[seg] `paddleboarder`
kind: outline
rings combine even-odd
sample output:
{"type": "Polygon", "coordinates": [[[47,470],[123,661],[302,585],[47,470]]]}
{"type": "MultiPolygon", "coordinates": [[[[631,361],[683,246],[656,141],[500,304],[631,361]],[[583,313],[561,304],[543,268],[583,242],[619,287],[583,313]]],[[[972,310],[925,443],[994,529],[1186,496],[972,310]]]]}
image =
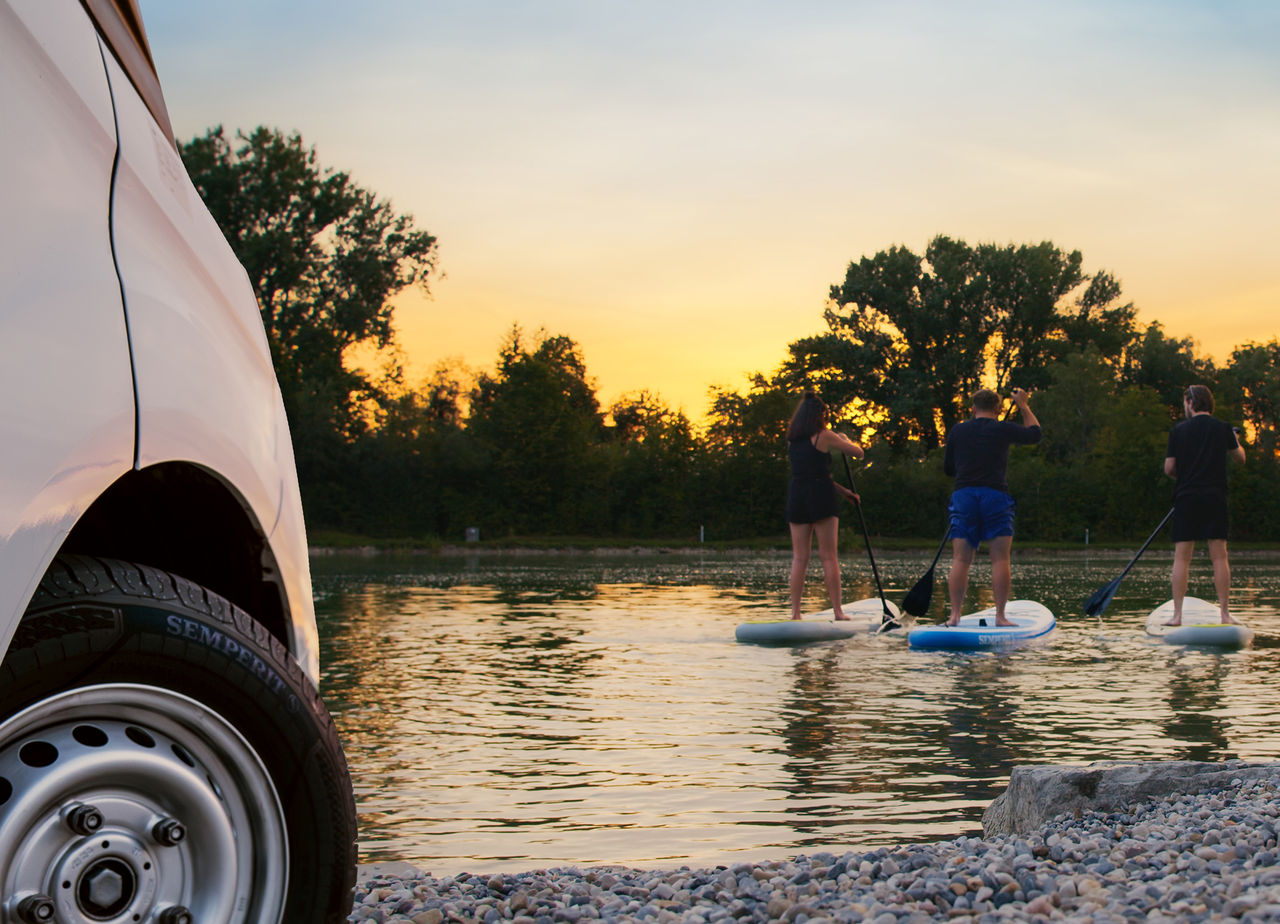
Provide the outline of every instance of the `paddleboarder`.
{"type": "Polygon", "coordinates": [[[832,479],[830,451],[837,451],[861,459],[864,455],[863,448],[846,435],[827,429],[826,404],[813,392],[808,390],[798,405],[789,424],[787,435],[791,475],[786,508],[793,548],[793,559],[790,572],[791,619],[802,619],[801,604],[813,538],[817,538],[824,578],[836,620],[847,620],[841,607],[841,584],[837,548],[839,496],[843,495],[854,503],[860,502],[858,496],[832,479]]]}
{"type": "Polygon", "coordinates": [[[1211,390],[1206,385],[1194,384],[1186,389],[1183,398],[1185,419],[1174,426],[1169,436],[1164,467],[1165,474],[1176,479],[1171,531],[1175,547],[1171,578],[1174,614],[1164,625],[1181,625],[1183,602],[1187,590],[1190,566],[1196,540],[1205,539],[1214,573],[1214,582],[1222,623],[1234,623],[1229,611],[1230,570],[1227,547],[1228,523],[1227,486],[1227,459],[1244,463],[1245,452],[1238,439],[1236,430],[1213,416],[1214,400],[1211,390]]]}
{"type": "Polygon", "coordinates": [[[974,555],[983,540],[989,543],[996,626],[1014,625],[1004,615],[1011,588],[1011,547],[1016,503],[1008,490],[1006,471],[1010,445],[1039,443],[1042,435],[1038,419],[1029,406],[1029,394],[1022,388],[1013,388],[1011,398],[1019,412],[1022,424],[998,419],[1003,402],[995,391],[983,388],[974,393],[971,400],[972,417],[951,427],[945,443],[944,472],[955,479],[949,510],[954,553],[948,580],[951,608],[947,626],[958,626],[974,555]]]}

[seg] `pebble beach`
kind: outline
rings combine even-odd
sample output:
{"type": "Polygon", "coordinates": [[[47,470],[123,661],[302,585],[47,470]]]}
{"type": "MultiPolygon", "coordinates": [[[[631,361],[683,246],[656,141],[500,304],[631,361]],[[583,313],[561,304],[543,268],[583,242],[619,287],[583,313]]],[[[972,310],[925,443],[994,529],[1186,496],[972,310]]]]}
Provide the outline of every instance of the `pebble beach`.
{"type": "Polygon", "coordinates": [[[510,874],[462,874],[437,878],[408,868],[393,874],[369,871],[358,880],[350,922],[514,922],[533,924],[595,920],[665,924],[726,921],[841,922],[991,922],[1004,921],[1147,922],[1151,924],[1233,921],[1255,924],[1280,921],[1280,774],[1193,795],[1174,795],[1116,812],[1061,816],[1034,834],[983,838],[964,837],[938,842],[837,854],[825,852],[783,860],[699,869],[642,870],[611,866],[549,869],[510,874]]]}

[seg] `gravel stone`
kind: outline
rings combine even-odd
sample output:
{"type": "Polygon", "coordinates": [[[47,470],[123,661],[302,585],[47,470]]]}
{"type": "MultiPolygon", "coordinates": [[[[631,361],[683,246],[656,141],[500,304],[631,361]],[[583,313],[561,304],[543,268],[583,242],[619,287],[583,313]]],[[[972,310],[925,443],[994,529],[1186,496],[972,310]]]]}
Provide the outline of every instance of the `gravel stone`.
{"type": "Polygon", "coordinates": [[[1227,921],[1261,924],[1280,921],[1280,876],[1276,832],[1280,808],[1280,766],[1272,777],[1237,780],[1223,789],[1184,796],[1167,795],[1117,811],[1060,816],[1035,833],[947,841],[807,857],[701,870],[639,870],[620,867],[550,869],[520,873],[435,877],[402,864],[362,876],[355,889],[349,922],[440,924],[447,922],[550,924],[598,920],[655,924],[874,922],[878,924],[924,924],[935,921],[993,924],[1024,921],[1075,924],[1164,924],[1227,921]]]}

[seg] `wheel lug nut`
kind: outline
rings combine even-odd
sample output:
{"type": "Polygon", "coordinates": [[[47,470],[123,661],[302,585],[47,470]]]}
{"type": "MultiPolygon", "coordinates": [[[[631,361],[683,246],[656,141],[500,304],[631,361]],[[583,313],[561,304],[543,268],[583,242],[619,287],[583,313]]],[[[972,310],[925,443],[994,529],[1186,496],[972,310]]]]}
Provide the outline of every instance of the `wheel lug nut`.
{"type": "Polygon", "coordinates": [[[171,906],[164,909],[157,918],[158,924],[193,924],[194,918],[191,912],[186,908],[182,906],[171,906]]]}
{"type": "Polygon", "coordinates": [[[25,924],[44,924],[53,920],[56,912],[56,907],[52,899],[42,893],[26,896],[17,906],[16,913],[19,920],[25,924]]]}
{"type": "Polygon", "coordinates": [[[101,829],[104,823],[104,819],[100,811],[94,806],[81,803],[74,803],[64,811],[63,820],[67,827],[76,834],[84,836],[91,835],[101,829]]]}
{"type": "Polygon", "coordinates": [[[176,846],[186,839],[186,827],[180,822],[174,819],[163,819],[155,824],[152,829],[152,836],[161,846],[176,846]]]}

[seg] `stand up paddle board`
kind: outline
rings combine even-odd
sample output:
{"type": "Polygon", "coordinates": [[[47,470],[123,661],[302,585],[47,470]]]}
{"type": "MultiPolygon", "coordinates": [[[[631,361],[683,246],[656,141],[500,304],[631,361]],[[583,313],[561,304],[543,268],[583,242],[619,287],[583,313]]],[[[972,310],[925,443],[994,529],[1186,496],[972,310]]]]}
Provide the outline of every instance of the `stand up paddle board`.
{"type": "Polygon", "coordinates": [[[1173,601],[1169,600],[1150,613],[1145,627],[1148,634],[1159,637],[1169,644],[1195,646],[1208,646],[1226,648],[1241,648],[1251,643],[1254,633],[1249,627],[1239,624],[1221,624],[1219,607],[1202,599],[1188,596],[1184,598],[1181,625],[1175,626],[1164,625],[1173,615],[1173,601]]]}
{"type": "Polygon", "coordinates": [[[962,616],[957,627],[942,625],[917,626],[908,633],[908,644],[914,648],[966,650],[1002,648],[1046,634],[1054,628],[1056,621],[1052,613],[1043,605],[1031,600],[1014,600],[1007,603],[1004,615],[1015,625],[1009,626],[996,626],[994,607],[962,616]]]}
{"type": "MultiPolygon", "coordinates": [[[[738,642],[781,645],[838,639],[867,634],[879,630],[882,624],[884,607],[878,597],[843,604],[842,608],[848,620],[834,620],[834,610],[828,610],[806,616],[798,621],[789,619],[745,622],[736,626],[735,637],[738,642]]],[[[888,607],[896,619],[900,619],[898,608],[890,601],[888,607]]]]}

